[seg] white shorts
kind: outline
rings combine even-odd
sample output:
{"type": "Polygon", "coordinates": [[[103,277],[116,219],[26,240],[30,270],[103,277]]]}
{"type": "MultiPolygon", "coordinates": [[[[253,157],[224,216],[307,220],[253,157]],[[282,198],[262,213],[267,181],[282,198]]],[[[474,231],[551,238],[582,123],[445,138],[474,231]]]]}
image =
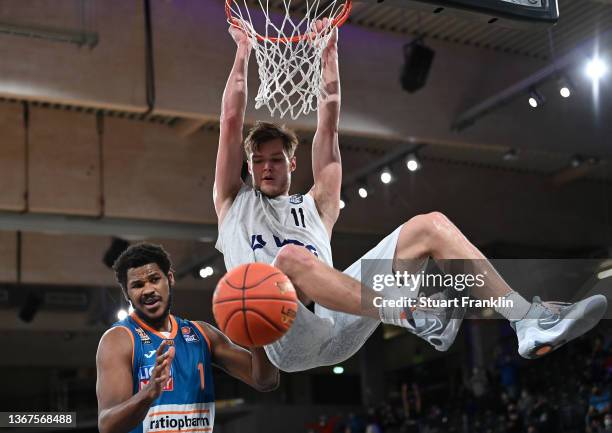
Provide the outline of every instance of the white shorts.
{"type": "MultiPolygon", "coordinates": [[[[302,303],[298,302],[298,311],[297,316],[290,330],[280,339],[274,343],[265,346],[265,350],[271,362],[281,370],[288,372],[301,371],[323,366],[336,364],[345,361],[358,351],[380,323],[379,319],[353,315],[328,309],[317,304],[314,313],[307,309],[302,303]]],[[[372,263],[379,268],[374,269],[368,265],[368,273],[374,271],[380,274],[392,274],[392,265],[401,226],[385,238],[376,246],[343,272],[361,282],[362,259],[380,260],[372,263]]]]}

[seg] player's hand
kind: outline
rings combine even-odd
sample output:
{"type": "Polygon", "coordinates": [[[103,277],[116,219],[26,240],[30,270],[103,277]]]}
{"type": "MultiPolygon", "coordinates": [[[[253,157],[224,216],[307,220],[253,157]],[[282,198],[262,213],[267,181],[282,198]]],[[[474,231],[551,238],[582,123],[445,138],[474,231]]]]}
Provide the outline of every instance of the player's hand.
{"type": "Polygon", "coordinates": [[[149,382],[143,389],[148,393],[150,398],[154,400],[159,397],[170,378],[170,367],[175,355],[175,350],[174,346],[170,346],[167,340],[163,340],[156,352],[156,360],[154,368],[153,368],[149,382]]]}
{"type": "MultiPolygon", "coordinates": [[[[336,53],[337,51],[338,28],[334,26],[331,30],[331,35],[324,50],[323,56],[330,54],[336,53]]],[[[312,23],[313,31],[318,34],[330,31],[328,28],[332,25],[332,21],[328,18],[322,18],[324,19],[317,20],[312,23]]]]}
{"type": "Polygon", "coordinates": [[[245,31],[240,28],[230,25],[228,31],[239,48],[240,47],[251,47],[251,42],[248,36],[245,31]]]}

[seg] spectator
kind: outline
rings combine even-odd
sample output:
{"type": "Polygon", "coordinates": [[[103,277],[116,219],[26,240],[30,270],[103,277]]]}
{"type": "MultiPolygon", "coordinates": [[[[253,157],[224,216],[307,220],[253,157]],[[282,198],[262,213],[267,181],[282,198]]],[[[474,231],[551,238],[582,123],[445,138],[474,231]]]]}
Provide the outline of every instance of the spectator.
{"type": "Polygon", "coordinates": [[[593,407],[598,413],[603,414],[608,413],[610,409],[610,396],[608,391],[603,392],[600,387],[594,386],[592,390],[591,395],[589,401],[589,406],[593,407]]]}
{"type": "Polygon", "coordinates": [[[529,417],[531,413],[531,410],[534,404],[534,398],[525,387],[521,392],[521,394],[517,404],[518,409],[521,414],[526,417],[529,417]]]}
{"type": "Polygon", "coordinates": [[[506,427],[507,425],[506,433],[523,433],[523,421],[518,411],[517,407],[513,404],[509,404],[507,411],[507,422],[506,427]]]}
{"type": "Polygon", "coordinates": [[[612,414],[606,414],[604,420],[604,429],[605,433],[612,433],[612,414]]]}

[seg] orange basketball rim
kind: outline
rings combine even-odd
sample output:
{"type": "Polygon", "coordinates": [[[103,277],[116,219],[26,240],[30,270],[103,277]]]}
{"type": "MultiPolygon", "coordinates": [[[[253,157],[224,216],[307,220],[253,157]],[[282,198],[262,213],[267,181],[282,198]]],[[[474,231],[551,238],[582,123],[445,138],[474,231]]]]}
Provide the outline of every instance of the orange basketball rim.
{"type": "MultiPolygon", "coordinates": [[[[256,38],[261,42],[266,41],[275,43],[279,42],[284,43],[294,43],[308,39],[314,39],[313,33],[307,33],[295,35],[290,37],[282,36],[279,37],[275,36],[262,35],[256,31],[255,34],[256,38]]],[[[339,12],[331,19],[331,27],[333,28],[342,26],[348,18],[352,9],[352,0],[345,0],[339,12]]],[[[225,0],[225,10],[227,17],[228,23],[232,26],[239,29],[243,29],[239,19],[233,15],[231,5],[234,0],[225,0]]]]}

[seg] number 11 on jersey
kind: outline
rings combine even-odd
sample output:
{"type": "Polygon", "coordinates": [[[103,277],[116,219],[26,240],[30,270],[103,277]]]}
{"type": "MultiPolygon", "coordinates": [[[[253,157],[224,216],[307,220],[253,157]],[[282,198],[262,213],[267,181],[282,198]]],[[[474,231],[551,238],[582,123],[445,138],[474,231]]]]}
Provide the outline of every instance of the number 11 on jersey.
{"type": "Polygon", "coordinates": [[[305,228],[305,219],[303,209],[300,207],[297,212],[295,208],[291,208],[291,212],[293,216],[294,220],[296,226],[300,227],[300,220],[301,222],[301,226],[305,228]],[[298,213],[299,211],[299,215],[300,219],[298,219],[298,213]]]}

